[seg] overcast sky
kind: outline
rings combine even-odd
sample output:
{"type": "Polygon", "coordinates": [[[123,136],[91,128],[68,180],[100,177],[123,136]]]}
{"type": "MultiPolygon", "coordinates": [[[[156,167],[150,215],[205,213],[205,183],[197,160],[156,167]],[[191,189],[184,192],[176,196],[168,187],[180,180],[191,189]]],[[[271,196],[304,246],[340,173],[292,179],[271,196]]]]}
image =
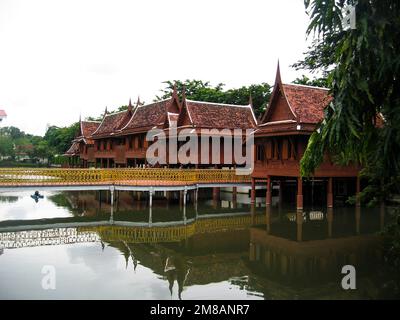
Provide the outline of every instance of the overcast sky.
{"type": "Polygon", "coordinates": [[[47,125],[67,126],[81,117],[97,116],[103,112],[106,105],[111,110],[128,103],[130,96],[134,102],[138,96],[150,103],[162,87],[161,81],[193,79],[209,80],[212,84],[225,83],[227,88],[264,82],[273,83],[278,58],[280,59],[283,82],[290,82],[303,73],[291,69],[290,65],[302,58],[307,46],[305,32],[308,22],[302,0],[180,0],[112,1],[0,0],[0,109],[5,109],[9,118],[1,125],[12,125],[30,133],[44,135],[47,125]]]}

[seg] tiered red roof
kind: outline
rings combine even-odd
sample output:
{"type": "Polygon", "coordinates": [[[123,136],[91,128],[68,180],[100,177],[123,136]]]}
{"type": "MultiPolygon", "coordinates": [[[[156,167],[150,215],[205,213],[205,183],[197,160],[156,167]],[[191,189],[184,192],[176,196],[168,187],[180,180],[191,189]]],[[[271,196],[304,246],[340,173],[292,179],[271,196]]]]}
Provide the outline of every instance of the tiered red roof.
{"type": "Polygon", "coordinates": [[[7,115],[5,111],[4,110],[0,110],[0,120],[6,117],[7,117],[7,115]]]}
{"type": "Polygon", "coordinates": [[[278,65],[277,73],[273,92],[270,99],[269,106],[262,117],[256,134],[269,134],[287,133],[295,131],[299,133],[304,132],[311,132],[315,130],[317,124],[323,120],[325,109],[332,100],[332,96],[329,94],[329,90],[325,88],[293,84],[283,84],[281,80],[280,70],[278,65]]]}

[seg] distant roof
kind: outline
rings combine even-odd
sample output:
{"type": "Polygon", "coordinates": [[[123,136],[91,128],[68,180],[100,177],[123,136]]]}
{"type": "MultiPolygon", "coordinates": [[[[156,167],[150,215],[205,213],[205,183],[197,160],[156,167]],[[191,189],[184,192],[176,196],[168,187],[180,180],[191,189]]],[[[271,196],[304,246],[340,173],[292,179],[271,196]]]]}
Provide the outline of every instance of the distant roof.
{"type": "Polygon", "coordinates": [[[6,117],[7,117],[7,115],[5,111],[0,109],[0,117],[3,117],[1,118],[6,117]]]}
{"type": "Polygon", "coordinates": [[[66,152],[64,155],[67,156],[73,156],[79,154],[79,143],[75,142],[73,142],[71,146],[66,152]]]}

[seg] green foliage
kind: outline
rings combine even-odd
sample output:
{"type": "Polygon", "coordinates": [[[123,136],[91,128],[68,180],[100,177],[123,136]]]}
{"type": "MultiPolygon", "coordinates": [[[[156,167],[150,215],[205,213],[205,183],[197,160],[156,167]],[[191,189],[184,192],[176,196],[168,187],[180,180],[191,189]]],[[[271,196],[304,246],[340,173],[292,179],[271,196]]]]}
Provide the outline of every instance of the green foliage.
{"type": "Polygon", "coordinates": [[[0,135],[0,156],[9,156],[13,157],[14,155],[13,142],[11,138],[12,137],[4,136],[0,135]]]}
{"type": "MultiPolygon", "coordinates": [[[[79,130],[79,124],[78,122],[66,127],[61,128],[54,126],[49,127],[43,139],[47,142],[49,154],[62,154],[66,152],[70,146],[72,141],[76,136],[79,130]]],[[[45,145],[40,146],[45,148],[45,145]]]]}
{"type": "Polygon", "coordinates": [[[169,98],[171,95],[175,84],[180,98],[182,98],[182,93],[185,87],[185,93],[187,98],[192,100],[231,104],[238,104],[245,105],[249,103],[249,99],[251,94],[254,112],[257,118],[263,113],[268,102],[271,92],[271,85],[264,83],[257,85],[244,86],[240,88],[224,90],[224,84],[221,83],[216,86],[212,86],[209,82],[204,82],[200,80],[187,80],[185,81],[166,81],[163,83],[167,86],[161,90],[162,94],[156,97],[155,101],[169,98]]]}
{"type": "Polygon", "coordinates": [[[400,275],[398,271],[400,270],[400,210],[398,209],[392,213],[393,218],[393,222],[385,228],[382,234],[384,242],[383,242],[385,262],[389,269],[388,272],[394,275],[394,279],[387,283],[385,283],[386,290],[389,291],[389,296],[400,297],[400,275]]]}
{"type": "Polygon", "coordinates": [[[346,4],[352,4],[353,1],[318,0],[305,2],[311,21],[308,30],[309,34],[313,32],[319,37],[315,40],[316,45],[307,55],[304,61],[297,65],[316,71],[323,71],[329,74],[327,79],[332,85],[332,93],[334,100],[326,110],[326,120],[321,125],[319,131],[313,134],[301,163],[302,174],[306,176],[311,174],[320,163],[326,151],[336,155],[336,161],[343,163],[359,162],[365,167],[364,174],[374,181],[387,180],[393,176],[399,176],[400,168],[400,84],[399,80],[400,62],[400,5],[398,1],[382,0],[358,0],[356,7],[356,29],[343,30],[341,23],[342,11],[346,4]],[[375,121],[378,114],[382,114],[385,120],[384,127],[376,127],[375,121]]]}
{"type": "Polygon", "coordinates": [[[311,79],[304,75],[303,74],[301,78],[297,78],[292,82],[295,84],[305,85],[318,87],[327,88],[329,87],[329,84],[327,78],[317,78],[311,79]]]}

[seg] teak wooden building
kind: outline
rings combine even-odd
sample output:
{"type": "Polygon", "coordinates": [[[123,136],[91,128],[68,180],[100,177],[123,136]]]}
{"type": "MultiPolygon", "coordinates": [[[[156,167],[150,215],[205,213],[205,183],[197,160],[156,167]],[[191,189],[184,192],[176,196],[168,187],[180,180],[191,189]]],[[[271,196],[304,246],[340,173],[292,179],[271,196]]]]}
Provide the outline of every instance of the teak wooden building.
{"type": "MultiPolygon", "coordinates": [[[[120,167],[148,167],[146,153],[150,143],[146,139],[147,132],[154,129],[164,132],[168,149],[168,140],[185,129],[189,129],[190,134],[197,134],[199,156],[201,152],[201,133],[202,129],[230,130],[241,129],[245,136],[245,129],[256,129],[257,121],[254,115],[251,103],[247,105],[232,105],[188,100],[184,94],[180,101],[175,88],[171,98],[145,105],[138,100],[134,107],[130,100],[127,110],[115,113],[108,113],[107,108],[101,122],[87,122],[81,121],[81,128],[71,147],[65,154],[71,158],[70,166],[107,168],[120,167]],[[90,124],[90,130],[84,130],[90,124]]],[[[201,168],[220,167],[224,166],[224,138],[220,140],[220,160],[212,163],[212,154],[211,141],[208,149],[209,159],[208,164],[188,164],[193,168],[201,168]]],[[[170,162],[169,152],[167,148],[167,161],[166,166],[171,167],[182,166],[179,162],[170,162]]],[[[185,141],[177,141],[178,149],[185,141]]],[[[233,166],[236,164],[232,163],[225,166],[233,166]]]]}
{"type": "Polygon", "coordinates": [[[252,201],[255,201],[255,184],[259,181],[266,181],[267,185],[266,204],[270,206],[272,198],[272,184],[279,184],[279,195],[281,199],[286,190],[286,196],[292,198],[296,203],[297,209],[302,210],[304,199],[307,195],[307,202],[315,202],[322,199],[328,207],[332,207],[334,202],[334,195],[338,198],[356,193],[359,189],[359,183],[358,174],[360,169],[356,166],[339,166],[333,163],[328,154],[311,179],[306,181],[301,178],[300,171],[300,161],[306,148],[310,136],[324,117],[324,110],[332,99],[327,89],[316,87],[282,83],[279,65],[278,66],[274,88],[267,108],[260,120],[255,135],[255,161],[252,176],[252,201]],[[305,188],[308,192],[306,196],[303,191],[305,188]],[[319,186],[314,189],[315,185],[319,186]]]}

